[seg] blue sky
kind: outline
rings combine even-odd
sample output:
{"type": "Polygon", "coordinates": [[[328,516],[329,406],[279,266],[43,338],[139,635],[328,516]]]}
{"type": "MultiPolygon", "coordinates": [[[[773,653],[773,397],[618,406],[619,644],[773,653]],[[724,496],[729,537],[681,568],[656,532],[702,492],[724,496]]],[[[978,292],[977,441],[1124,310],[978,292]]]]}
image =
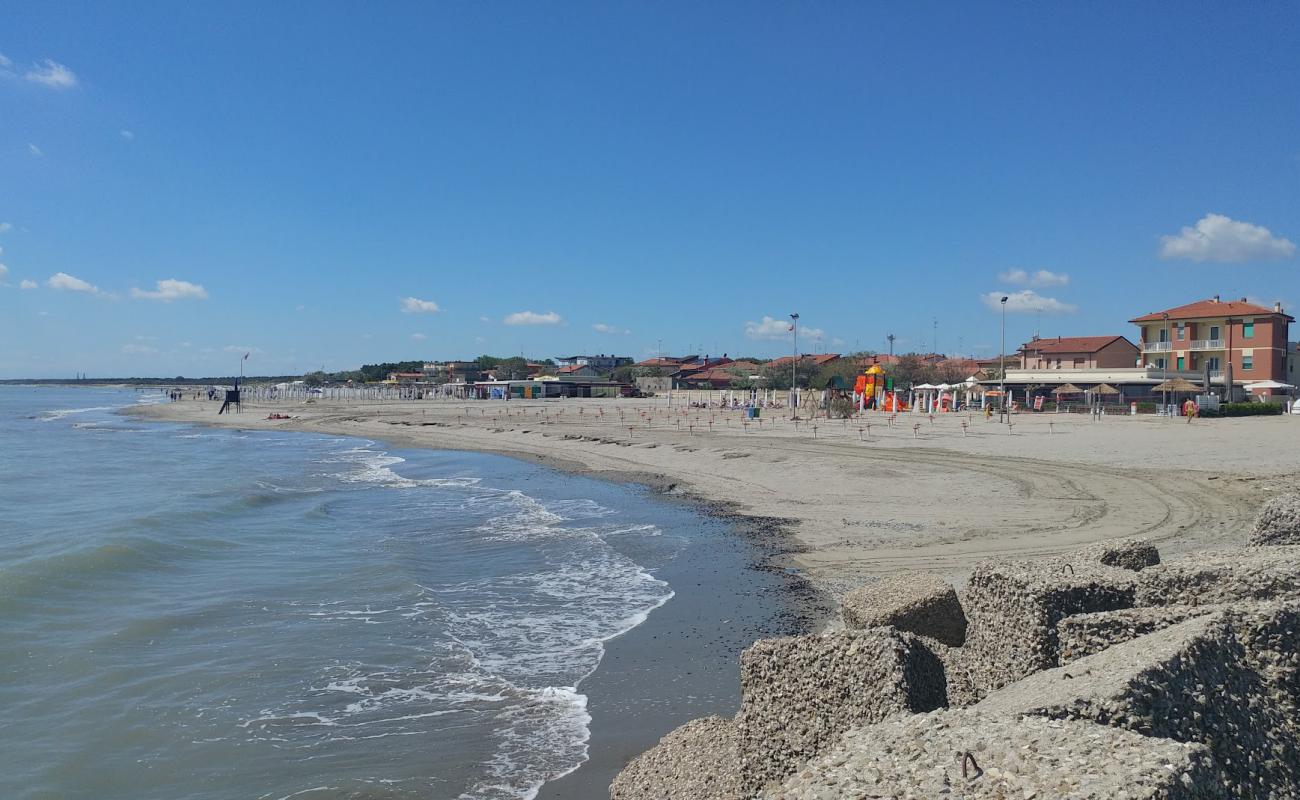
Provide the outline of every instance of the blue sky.
{"type": "Polygon", "coordinates": [[[800,336],[801,350],[884,349],[892,331],[901,351],[932,347],[949,352],[996,353],[999,317],[985,296],[1012,293],[1008,346],[1032,335],[1134,334],[1127,318],[1215,294],[1300,304],[1300,14],[1292,4],[566,3],[203,3],[8,3],[0,46],[0,376],[230,374],[248,349],[252,373],[288,373],[386,360],[522,353],[540,357],[587,351],[645,356],[659,349],[777,355],[790,351],[782,319],[794,310],[819,338],[800,336]]]}

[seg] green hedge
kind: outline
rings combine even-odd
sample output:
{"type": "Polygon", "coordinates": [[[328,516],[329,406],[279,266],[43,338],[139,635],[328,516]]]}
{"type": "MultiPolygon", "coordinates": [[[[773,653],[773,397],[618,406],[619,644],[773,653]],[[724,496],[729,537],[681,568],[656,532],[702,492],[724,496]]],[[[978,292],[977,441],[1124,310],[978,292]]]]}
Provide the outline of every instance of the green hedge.
{"type": "Polygon", "coordinates": [[[1239,403],[1221,403],[1217,412],[1204,411],[1203,416],[1232,417],[1266,415],[1276,415],[1284,413],[1286,405],[1278,403],[1243,402],[1239,403]]]}

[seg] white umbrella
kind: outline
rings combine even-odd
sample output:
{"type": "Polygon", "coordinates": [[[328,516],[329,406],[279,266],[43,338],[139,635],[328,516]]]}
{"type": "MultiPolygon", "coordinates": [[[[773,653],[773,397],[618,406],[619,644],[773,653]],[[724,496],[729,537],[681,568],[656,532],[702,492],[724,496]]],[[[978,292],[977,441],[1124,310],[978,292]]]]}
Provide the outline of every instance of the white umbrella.
{"type": "Polygon", "coordinates": [[[1271,380],[1267,380],[1245,384],[1243,388],[1249,391],[1253,391],[1271,389],[1290,389],[1295,388],[1295,386],[1269,379],[1271,380]]]}
{"type": "Polygon", "coordinates": [[[916,385],[911,388],[918,390],[933,389],[938,388],[932,384],[926,383],[917,385],[916,385]]]}

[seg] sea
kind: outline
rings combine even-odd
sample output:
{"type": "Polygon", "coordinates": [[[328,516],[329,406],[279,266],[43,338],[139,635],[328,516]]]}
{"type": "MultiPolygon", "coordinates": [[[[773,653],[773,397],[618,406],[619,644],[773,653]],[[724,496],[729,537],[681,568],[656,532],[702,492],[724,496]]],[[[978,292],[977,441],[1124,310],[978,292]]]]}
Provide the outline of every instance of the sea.
{"type": "MultiPolygon", "coordinates": [[[[150,799],[532,798],[545,782],[582,766],[592,744],[592,711],[584,688],[610,647],[676,598],[672,575],[693,576],[699,536],[729,536],[689,507],[660,500],[643,488],[585,479],[500,456],[393,448],[375,441],[306,433],[228,430],[143,420],[119,413],[134,404],[167,400],[155,389],[5,387],[0,396],[0,798],[150,799]]],[[[671,709],[681,720],[735,708],[733,672],[687,694],[693,707],[671,709]]],[[[714,550],[712,571],[744,570],[752,552],[714,550]]],[[[719,670],[735,670],[733,652],[719,654],[719,670]]]]}

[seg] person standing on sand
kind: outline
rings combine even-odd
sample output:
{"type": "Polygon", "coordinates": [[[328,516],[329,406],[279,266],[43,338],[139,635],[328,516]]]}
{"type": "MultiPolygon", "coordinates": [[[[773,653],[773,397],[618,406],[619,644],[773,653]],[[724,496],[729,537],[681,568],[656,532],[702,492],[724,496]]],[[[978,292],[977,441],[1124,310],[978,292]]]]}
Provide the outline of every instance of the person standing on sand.
{"type": "Polygon", "coordinates": [[[1189,398],[1185,402],[1183,408],[1184,415],[1188,424],[1192,423],[1192,419],[1197,415],[1199,408],[1193,399],[1189,398]]]}

